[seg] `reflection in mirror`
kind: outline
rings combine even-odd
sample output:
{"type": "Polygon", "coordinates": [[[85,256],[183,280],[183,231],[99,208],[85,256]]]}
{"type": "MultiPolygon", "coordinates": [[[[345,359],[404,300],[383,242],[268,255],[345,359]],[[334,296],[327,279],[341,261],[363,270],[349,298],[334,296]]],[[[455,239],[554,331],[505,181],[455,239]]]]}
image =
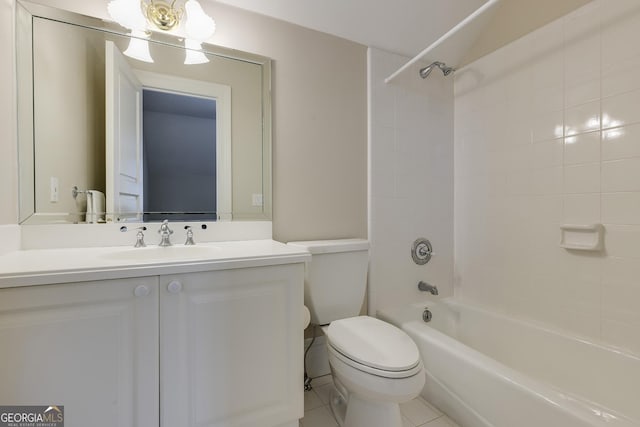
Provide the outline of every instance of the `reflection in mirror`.
{"type": "Polygon", "coordinates": [[[149,48],[153,63],[133,59],[123,54],[130,45],[130,38],[101,21],[25,2],[18,15],[18,87],[21,223],[151,221],[168,218],[174,220],[269,220],[271,216],[270,123],[270,60],[259,56],[203,45],[207,63],[185,65],[185,48],[176,45],[180,41],[164,35],[150,37],[149,48]],[[81,190],[73,197],[74,186],[81,190]]]}
{"type": "Polygon", "coordinates": [[[143,208],[145,221],[162,220],[162,212],[185,212],[171,217],[175,220],[204,220],[215,221],[217,209],[216,152],[216,99],[178,93],[144,89],[142,98],[143,112],[143,191],[144,197],[143,208]],[[181,141],[182,149],[175,153],[174,146],[176,141],[181,141]],[[213,191],[201,191],[201,182],[203,187],[209,187],[213,191]]]}

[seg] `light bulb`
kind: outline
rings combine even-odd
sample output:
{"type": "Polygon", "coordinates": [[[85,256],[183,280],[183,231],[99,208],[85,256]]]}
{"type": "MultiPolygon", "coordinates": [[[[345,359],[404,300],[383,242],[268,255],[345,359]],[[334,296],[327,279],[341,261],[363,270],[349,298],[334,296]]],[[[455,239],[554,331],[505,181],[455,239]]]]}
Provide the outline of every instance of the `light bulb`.
{"type": "Polygon", "coordinates": [[[209,61],[205,54],[201,51],[202,47],[202,42],[196,40],[186,39],[185,40],[186,55],[184,63],[186,65],[199,64],[208,63],[209,61]]]}
{"type": "Polygon", "coordinates": [[[207,40],[215,33],[215,21],[205,13],[197,0],[188,0],[185,4],[186,16],[185,29],[188,39],[196,40],[202,42],[207,40]]]}
{"type": "Polygon", "coordinates": [[[154,62],[150,54],[148,40],[146,40],[146,35],[143,31],[133,30],[131,34],[129,45],[128,47],[123,53],[131,58],[145,62],[152,63],[154,62]]]}
{"type": "Polygon", "coordinates": [[[109,14],[117,23],[130,30],[144,30],[146,27],[146,19],[142,12],[140,0],[113,0],[109,2],[107,7],[109,14]]]}

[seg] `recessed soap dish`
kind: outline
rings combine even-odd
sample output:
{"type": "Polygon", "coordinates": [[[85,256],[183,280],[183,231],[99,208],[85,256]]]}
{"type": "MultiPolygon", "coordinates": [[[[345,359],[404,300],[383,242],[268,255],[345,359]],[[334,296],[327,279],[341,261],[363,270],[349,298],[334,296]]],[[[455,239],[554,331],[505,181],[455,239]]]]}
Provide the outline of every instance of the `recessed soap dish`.
{"type": "Polygon", "coordinates": [[[579,225],[573,224],[565,224],[560,226],[561,234],[560,246],[566,249],[589,251],[598,251],[602,250],[603,244],[603,235],[604,227],[600,224],[579,225]]]}

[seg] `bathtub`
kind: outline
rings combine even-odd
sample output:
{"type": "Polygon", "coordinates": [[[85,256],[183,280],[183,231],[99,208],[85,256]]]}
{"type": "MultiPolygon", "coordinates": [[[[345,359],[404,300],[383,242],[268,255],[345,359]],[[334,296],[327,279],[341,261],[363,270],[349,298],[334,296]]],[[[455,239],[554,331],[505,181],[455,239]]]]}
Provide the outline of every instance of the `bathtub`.
{"type": "Polygon", "coordinates": [[[445,299],[398,309],[383,310],[378,313],[378,317],[400,327],[412,337],[418,346],[424,363],[427,379],[422,395],[463,427],[620,427],[640,426],[640,357],[574,337],[540,326],[464,304],[454,299],[445,299]],[[427,324],[421,319],[425,306],[432,312],[432,320],[427,324]]]}

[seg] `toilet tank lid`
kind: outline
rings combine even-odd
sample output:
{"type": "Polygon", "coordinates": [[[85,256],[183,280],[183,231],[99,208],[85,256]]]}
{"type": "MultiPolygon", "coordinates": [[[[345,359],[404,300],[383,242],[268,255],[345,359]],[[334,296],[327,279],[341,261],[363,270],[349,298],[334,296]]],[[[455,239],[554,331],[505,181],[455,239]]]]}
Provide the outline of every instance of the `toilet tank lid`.
{"type": "Polygon", "coordinates": [[[364,251],[369,249],[369,242],[365,239],[338,239],[334,240],[303,241],[291,242],[287,244],[305,249],[312,254],[334,253],[358,251],[364,251]]]}

